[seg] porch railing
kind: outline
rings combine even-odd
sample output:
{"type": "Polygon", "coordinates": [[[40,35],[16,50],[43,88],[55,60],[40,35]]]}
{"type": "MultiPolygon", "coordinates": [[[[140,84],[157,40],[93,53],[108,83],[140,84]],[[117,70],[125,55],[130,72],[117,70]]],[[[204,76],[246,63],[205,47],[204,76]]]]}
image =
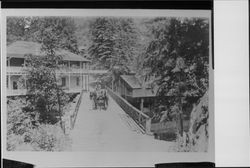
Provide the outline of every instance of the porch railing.
{"type": "Polygon", "coordinates": [[[139,125],[146,134],[151,134],[151,118],[139,110],[137,109],[133,106],[126,100],[120,96],[116,93],[111,90],[112,89],[107,88],[109,94],[123,110],[139,125]]]}
{"type": "MultiPolygon", "coordinates": [[[[62,73],[89,73],[89,70],[88,69],[74,68],[62,68],[58,70],[55,72],[59,74],[62,73]]],[[[8,66],[7,69],[7,74],[14,74],[12,75],[19,74],[26,74],[25,69],[24,67],[20,67],[8,66]]]]}
{"type": "MultiPolygon", "coordinates": [[[[17,90],[11,89],[7,89],[6,93],[8,97],[9,96],[14,96],[27,95],[27,89],[15,89],[17,90]]],[[[68,89],[67,87],[67,89],[63,88],[66,93],[80,93],[82,90],[82,88],[72,88],[68,89]]]]}

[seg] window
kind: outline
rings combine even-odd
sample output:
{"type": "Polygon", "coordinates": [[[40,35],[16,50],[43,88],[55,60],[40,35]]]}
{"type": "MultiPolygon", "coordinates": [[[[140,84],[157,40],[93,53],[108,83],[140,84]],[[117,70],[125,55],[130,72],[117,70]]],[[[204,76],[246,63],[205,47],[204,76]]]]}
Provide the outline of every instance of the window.
{"type": "Polygon", "coordinates": [[[64,67],[68,67],[68,62],[66,61],[61,61],[61,65],[64,67]]]}
{"type": "Polygon", "coordinates": [[[24,64],[24,58],[13,58],[11,59],[10,60],[10,65],[8,66],[22,67],[24,64]]]}
{"type": "Polygon", "coordinates": [[[62,87],[66,86],[66,78],[64,76],[62,79],[62,87]]]}
{"type": "Polygon", "coordinates": [[[17,90],[18,89],[17,82],[18,81],[13,81],[13,90],[17,90]]]}
{"type": "Polygon", "coordinates": [[[76,85],[79,86],[79,83],[80,81],[78,76],[76,79],[76,85]]]}
{"type": "Polygon", "coordinates": [[[79,69],[80,67],[80,62],[78,61],[70,61],[71,67],[72,68],[74,68],[79,69]]]}

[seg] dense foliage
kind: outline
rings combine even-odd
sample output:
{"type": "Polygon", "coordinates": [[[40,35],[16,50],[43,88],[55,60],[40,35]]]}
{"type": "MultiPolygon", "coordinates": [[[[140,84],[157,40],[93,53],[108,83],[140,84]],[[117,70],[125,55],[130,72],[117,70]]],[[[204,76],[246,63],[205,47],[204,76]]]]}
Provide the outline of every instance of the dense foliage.
{"type": "Polygon", "coordinates": [[[7,43],[9,44],[15,41],[19,40],[36,41],[34,42],[44,43],[46,38],[48,40],[47,36],[53,35],[54,37],[50,39],[59,39],[61,40],[54,41],[50,44],[54,44],[53,47],[57,46],[61,48],[66,49],[74,53],[79,53],[76,32],[75,32],[77,28],[73,19],[68,17],[8,17],[7,20],[7,43]]]}
{"type": "Polygon", "coordinates": [[[115,83],[119,76],[119,75],[128,73],[131,69],[131,65],[134,59],[134,55],[136,54],[136,48],[138,37],[137,31],[134,23],[131,18],[110,18],[100,17],[102,18],[97,18],[90,24],[91,44],[90,49],[89,47],[89,52],[92,57],[92,60],[97,64],[95,66],[99,68],[104,68],[110,71],[107,81],[110,82],[111,77],[115,83]]]}
{"type": "Polygon", "coordinates": [[[185,152],[190,152],[188,151],[195,152],[206,152],[208,151],[209,137],[209,126],[208,122],[209,118],[208,103],[208,93],[207,91],[199,101],[198,105],[194,107],[191,113],[190,118],[190,124],[189,131],[185,132],[183,137],[179,137],[177,142],[176,145],[176,151],[185,152]]]}
{"type": "MultiPolygon", "coordinates": [[[[21,82],[27,89],[27,95],[24,106],[18,110],[8,109],[8,119],[12,120],[8,125],[10,127],[8,136],[10,145],[9,150],[13,150],[12,148],[21,144],[25,145],[26,144],[31,145],[32,150],[45,150],[49,151],[58,150],[63,150],[62,146],[58,147],[62,140],[66,138],[66,137],[63,133],[62,117],[67,109],[69,98],[68,96],[58,84],[58,77],[56,73],[62,60],[62,56],[58,55],[57,51],[61,49],[67,49],[73,52],[78,52],[77,44],[74,35],[74,24],[70,18],[58,18],[54,17],[42,18],[37,17],[27,18],[19,17],[21,18],[9,18],[9,24],[13,24],[13,27],[18,28],[19,26],[14,24],[17,20],[24,21],[25,32],[20,35],[22,39],[34,41],[41,43],[41,50],[44,54],[43,56],[25,55],[25,70],[27,75],[23,77],[21,82]],[[19,122],[14,120],[12,118],[19,117],[18,115],[22,116],[19,122]],[[21,126],[20,122],[24,122],[21,126]],[[18,139],[18,143],[14,141],[18,139]],[[12,124],[16,125],[18,126],[12,126],[12,124]]],[[[13,41],[19,38],[16,33],[17,38],[12,38],[13,41]]],[[[10,34],[13,33],[11,28],[10,34]]]]}
{"type": "Polygon", "coordinates": [[[7,44],[9,44],[15,41],[20,40],[26,40],[27,29],[26,27],[27,23],[27,19],[23,17],[7,17],[7,26],[6,24],[7,30],[7,44]]]}
{"type": "Polygon", "coordinates": [[[53,63],[53,60],[49,59],[46,57],[39,57],[28,55],[26,58],[26,69],[27,73],[26,77],[28,94],[31,95],[29,99],[30,103],[27,108],[36,111],[39,115],[39,119],[40,123],[47,123],[54,124],[59,121],[60,121],[60,117],[64,114],[63,108],[65,107],[68,102],[68,97],[61,87],[59,86],[57,81],[55,72],[56,70],[53,63]],[[53,65],[52,67],[49,65],[53,65]]]}
{"type": "Polygon", "coordinates": [[[152,33],[154,37],[147,49],[146,56],[145,67],[152,70],[147,74],[153,76],[157,79],[153,82],[159,86],[158,95],[163,101],[165,97],[170,97],[168,102],[161,102],[168,106],[170,112],[176,115],[180,133],[182,136],[183,130],[183,122],[182,124],[183,116],[182,117],[184,104],[191,104],[196,102],[194,98],[199,98],[208,90],[208,70],[209,50],[208,21],[204,19],[200,19],[192,18],[194,19],[173,18],[169,19],[163,18],[158,18],[153,20],[152,33]]]}
{"type": "Polygon", "coordinates": [[[38,121],[39,114],[33,111],[27,110],[27,102],[25,98],[18,98],[16,99],[9,99],[7,108],[8,112],[7,123],[7,150],[10,151],[62,151],[69,148],[71,143],[69,138],[65,136],[63,132],[60,127],[61,126],[56,125],[42,124],[38,121]]]}
{"type": "Polygon", "coordinates": [[[41,49],[45,54],[45,56],[40,56],[26,55],[25,60],[27,76],[26,74],[27,86],[28,94],[32,95],[31,102],[32,106],[28,108],[36,111],[40,114],[39,116],[42,123],[49,123],[53,124],[60,120],[61,123],[61,118],[63,114],[63,108],[66,104],[68,100],[67,96],[61,87],[58,85],[56,73],[63,58],[55,52],[62,47],[62,35],[56,31],[60,31],[60,27],[57,25],[63,26],[63,24],[55,24],[52,26],[45,27],[53,23],[59,23],[64,19],[59,19],[49,18],[47,22],[43,20],[38,25],[44,26],[42,30],[35,32],[37,33],[42,45],[41,49]]]}

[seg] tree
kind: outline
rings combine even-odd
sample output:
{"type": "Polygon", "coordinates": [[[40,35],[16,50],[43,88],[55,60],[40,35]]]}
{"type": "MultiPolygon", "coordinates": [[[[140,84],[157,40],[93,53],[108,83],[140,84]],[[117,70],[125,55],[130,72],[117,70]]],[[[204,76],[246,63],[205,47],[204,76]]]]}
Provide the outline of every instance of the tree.
{"type": "Polygon", "coordinates": [[[153,75],[157,78],[156,82],[159,87],[158,92],[158,96],[164,99],[166,96],[171,98],[167,105],[171,108],[172,113],[175,114],[178,127],[178,134],[182,136],[183,132],[183,110],[184,105],[192,102],[192,98],[196,97],[200,97],[208,90],[208,65],[209,55],[208,51],[209,47],[208,28],[208,21],[204,19],[191,18],[193,19],[175,18],[168,19],[164,18],[157,18],[152,20],[153,27],[152,25],[151,31],[154,37],[147,48],[146,55],[146,60],[144,66],[152,68],[148,75],[153,75]]]}
{"type": "Polygon", "coordinates": [[[50,29],[55,34],[60,41],[58,41],[58,45],[62,48],[70,51],[74,53],[78,54],[79,52],[76,33],[75,34],[76,28],[75,22],[72,18],[66,17],[8,17],[7,20],[7,42],[8,44],[15,41],[20,40],[33,41],[37,42],[42,43],[43,36],[46,34],[45,30],[50,29]]]}
{"type": "Polygon", "coordinates": [[[47,34],[46,30],[50,29],[57,38],[57,39],[61,39],[57,41],[58,43],[57,45],[61,48],[68,50],[74,53],[79,53],[76,34],[75,36],[76,27],[75,23],[73,19],[68,17],[32,17],[32,19],[29,25],[29,28],[30,34],[35,41],[42,42],[43,40],[43,36],[47,34]]]}
{"type": "Polygon", "coordinates": [[[41,40],[42,44],[41,50],[46,54],[43,56],[26,55],[25,61],[27,69],[27,77],[26,75],[28,86],[27,84],[28,93],[32,95],[32,100],[33,109],[39,113],[40,122],[43,123],[55,124],[59,119],[61,124],[61,118],[63,114],[63,107],[69,99],[61,87],[58,86],[56,76],[56,69],[57,71],[62,60],[62,57],[56,53],[60,46],[60,40],[58,35],[49,27],[42,32],[43,36],[41,40]]]}
{"type": "Polygon", "coordinates": [[[33,105],[37,106],[34,108],[39,111],[41,121],[46,123],[48,122],[53,123],[57,121],[56,117],[62,115],[62,111],[61,106],[64,103],[61,97],[65,97],[65,95],[61,88],[57,87],[55,70],[56,71],[61,60],[60,56],[55,53],[59,49],[65,49],[75,53],[79,53],[75,32],[76,28],[75,23],[73,19],[68,17],[11,17],[7,19],[7,38],[9,43],[18,40],[22,40],[33,41],[38,42],[42,44],[41,50],[45,53],[45,56],[39,56],[39,57],[28,55],[26,57],[27,76],[28,90],[37,99],[33,101],[33,105]],[[55,109],[56,104],[59,106],[55,109]],[[51,117],[51,120],[47,119],[51,117]],[[47,115],[52,115],[50,117],[47,115]]]}
{"type": "Polygon", "coordinates": [[[7,144],[7,150],[34,150],[59,151],[64,150],[65,146],[69,146],[69,141],[61,129],[57,124],[61,124],[61,117],[65,111],[65,106],[68,102],[68,97],[61,87],[57,85],[56,72],[63,58],[56,52],[62,48],[77,52],[75,45],[76,43],[71,41],[72,36],[69,34],[74,31],[71,28],[71,24],[67,18],[57,18],[19,17],[15,17],[8,20],[9,22],[14,28],[9,27],[9,31],[10,42],[17,40],[24,40],[40,42],[43,55],[38,56],[32,55],[25,55],[25,62],[26,74],[24,78],[27,81],[22,80],[23,84],[28,90],[25,100],[21,100],[21,98],[12,101],[8,100],[8,119],[7,123],[8,127],[7,144]],[[17,31],[21,28],[19,32],[17,31]]]}
{"type": "Polygon", "coordinates": [[[92,61],[97,63],[95,67],[101,68],[105,68],[110,72],[108,77],[105,78],[109,80],[110,83],[112,78],[112,84],[117,83],[118,79],[120,75],[128,73],[131,69],[131,65],[133,61],[136,50],[136,44],[138,39],[137,35],[136,28],[132,19],[130,18],[107,18],[104,17],[100,18],[96,18],[90,25],[90,29],[91,39],[92,43],[89,49],[89,53],[94,61],[92,61]]]}
{"type": "Polygon", "coordinates": [[[27,34],[27,27],[28,19],[24,17],[7,17],[7,45],[15,41],[20,40],[26,40],[27,34]]]}
{"type": "Polygon", "coordinates": [[[91,39],[92,43],[89,49],[89,52],[92,57],[92,60],[96,62],[97,62],[97,66],[99,66],[103,65],[104,68],[108,69],[111,65],[110,58],[112,57],[113,53],[113,47],[115,42],[114,39],[114,27],[112,24],[112,22],[106,18],[96,18],[90,25],[90,29],[91,39]]]}

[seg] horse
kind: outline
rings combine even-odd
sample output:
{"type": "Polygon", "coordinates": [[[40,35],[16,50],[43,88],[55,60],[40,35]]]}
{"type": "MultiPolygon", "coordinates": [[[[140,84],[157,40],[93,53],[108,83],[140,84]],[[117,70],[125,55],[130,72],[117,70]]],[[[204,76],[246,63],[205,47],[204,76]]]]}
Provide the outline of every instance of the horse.
{"type": "Polygon", "coordinates": [[[97,101],[97,96],[96,91],[91,91],[90,94],[89,98],[90,96],[90,100],[92,100],[93,104],[92,105],[93,109],[97,109],[97,103],[96,99],[97,101]]]}
{"type": "Polygon", "coordinates": [[[101,89],[97,91],[96,92],[96,99],[97,103],[96,103],[99,108],[102,109],[106,110],[108,105],[108,100],[107,91],[105,89],[101,89]]]}

